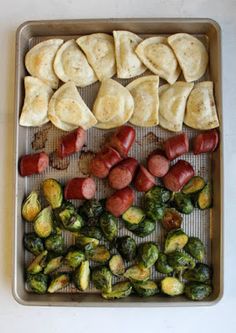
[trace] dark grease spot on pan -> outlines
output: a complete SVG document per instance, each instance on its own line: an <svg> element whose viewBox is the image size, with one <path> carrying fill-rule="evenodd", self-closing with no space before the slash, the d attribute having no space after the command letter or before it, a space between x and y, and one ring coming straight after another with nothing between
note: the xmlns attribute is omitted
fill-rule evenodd
<svg viewBox="0 0 236 333"><path fill-rule="evenodd" d="M55 151L49 154L49 165L53 168L57 170L63 170L67 169L70 163L70 162L69 158L64 158L62 159L58 157L56 151Z"/></svg>

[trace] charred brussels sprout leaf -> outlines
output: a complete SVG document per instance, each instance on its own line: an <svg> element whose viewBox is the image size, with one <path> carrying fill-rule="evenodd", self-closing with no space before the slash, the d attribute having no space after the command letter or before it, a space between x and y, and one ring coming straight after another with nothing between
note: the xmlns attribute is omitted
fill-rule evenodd
<svg viewBox="0 0 236 333"><path fill-rule="evenodd" d="M206 209L210 208L212 204L212 192L211 185L208 183L201 191L198 196L197 203L198 203L198 207L203 210Z"/></svg>
<svg viewBox="0 0 236 333"><path fill-rule="evenodd" d="M88 250L86 248L86 257L91 260L102 264L107 262L108 261L109 261L111 255L108 249L103 245L99 245L95 248L92 248Z"/></svg>
<svg viewBox="0 0 236 333"><path fill-rule="evenodd" d="M152 233L155 230L156 226L156 222L146 218L138 225L137 229L133 230L133 233L137 236L141 237L145 237Z"/></svg>
<svg viewBox="0 0 236 333"><path fill-rule="evenodd" d="M98 246L99 242L99 240L94 238L81 235L78 235L76 238L76 246L81 249L84 250L89 250L94 248Z"/></svg>
<svg viewBox="0 0 236 333"><path fill-rule="evenodd" d="M74 269L78 267L81 263L81 262L85 261L85 255L82 251L74 249L70 249L67 253L65 257L65 264L66 264L72 268Z"/></svg>
<svg viewBox="0 0 236 333"><path fill-rule="evenodd" d="M180 212L184 214L188 214L192 213L192 212L194 208L193 204L190 197L180 192L176 193L175 193L174 197L173 202L174 207Z"/></svg>
<svg viewBox="0 0 236 333"><path fill-rule="evenodd" d="M102 239L102 232L100 228L95 226L84 226L84 228L83 226L79 232L80 235L82 235L100 240Z"/></svg>
<svg viewBox="0 0 236 333"><path fill-rule="evenodd" d="M63 256L59 256L52 258L48 260L44 269L44 274L49 274L56 270L62 265L63 261Z"/></svg>
<svg viewBox="0 0 236 333"><path fill-rule="evenodd" d="M92 200L86 200L83 204L83 205L79 207L79 214L83 217L86 222L87 225L95 225L98 223L98 219L104 210L104 208L101 202L95 199L90 199Z"/></svg>
<svg viewBox="0 0 236 333"><path fill-rule="evenodd" d="M195 262L193 258L190 255L183 251L176 250L176 251L169 253L167 257L168 263L175 271L180 272L186 269L193 268L194 268L195 264Z"/></svg>
<svg viewBox="0 0 236 333"><path fill-rule="evenodd" d="M112 288L112 274L108 268L104 266L99 266L101 267L97 267L93 270L92 275L91 277L92 281L97 289L102 290L102 292L111 292Z"/></svg>
<svg viewBox="0 0 236 333"><path fill-rule="evenodd" d="M188 241L188 237L184 232L182 229L175 229L177 230L173 230L168 233L165 242L165 254L167 254L176 251L174 250L179 250L184 248Z"/></svg>
<svg viewBox="0 0 236 333"><path fill-rule="evenodd" d="M113 286L112 287L112 291L110 292L104 292L102 293L102 297L109 300L112 299L119 299L124 298L130 295L132 290L132 286L130 282L119 282Z"/></svg>
<svg viewBox="0 0 236 333"><path fill-rule="evenodd" d="M188 241L184 248L184 250L190 254L193 257L197 260L199 261L203 261L205 254L205 250L204 246L202 242L199 238L195 237L189 237Z"/></svg>
<svg viewBox="0 0 236 333"><path fill-rule="evenodd" d="M184 290L184 284L178 279L174 277L165 277L165 278L161 280L161 291L165 294L171 296L175 296L183 294Z"/></svg>
<svg viewBox="0 0 236 333"><path fill-rule="evenodd" d="M32 291L38 294L44 294L47 292L48 284L48 276L42 273L39 273L34 275L30 274L27 275L27 282L28 286L32 289Z"/></svg>
<svg viewBox="0 0 236 333"><path fill-rule="evenodd" d="M102 214L99 219L100 226L106 239L111 242L115 240L118 234L118 219L111 214L106 212Z"/></svg>
<svg viewBox="0 0 236 333"><path fill-rule="evenodd" d="M157 271L163 274L169 274L173 272L173 268L168 264L167 257L165 254L161 253L160 252L157 260L155 264L155 267Z"/></svg>
<svg viewBox="0 0 236 333"><path fill-rule="evenodd" d="M34 259L28 267L27 270L28 273L32 274L36 274L42 271L45 264L45 260L48 252L46 250L44 251L36 257Z"/></svg>
<svg viewBox="0 0 236 333"><path fill-rule="evenodd" d="M109 267L112 273L117 276L123 275L125 271L125 265L122 256L118 254L114 255L113 255L109 261Z"/></svg>
<svg viewBox="0 0 236 333"><path fill-rule="evenodd" d="M173 208L166 208L164 211L164 215L162 220L161 221L162 226L168 231L180 228L182 223L182 218L178 211Z"/></svg>
<svg viewBox="0 0 236 333"><path fill-rule="evenodd" d="M200 301L209 296L212 292L212 288L210 285L199 282L189 282L185 287L184 292L187 298L194 301Z"/></svg>
<svg viewBox="0 0 236 333"><path fill-rule="evenodd" d="M24 235L24 245L25 249L26 249L33 254L37 256L38 255L44 250L44 245L42 240L34 233L29 233Z"/></svg>
<svg viewBox="0 0 236 333"><path fill-rule="evenodd" d="M50 206L49 206L45 208L36 216L36 217L34 221L34 230L37 235L42 238L46 238L49 237L53 230L53 225L52 210Z"/></svg>
<svg viewBox="0 0 236 333"><path fill-rule="evenodd" d="M68 273L63 273L63 272L55 275L51 281L50 286L49 284L48 291L50 293L54 293L63 288L67 286L70 282L70 274Z"/></svg>
<svg viewBox="0 0 236 333"><path fill-rule="evenodd" d="M144 212L141 208L135 206L131 206L122 216L123 221L124 220L125 225L128 230L132 231L137 229L141 222L145 217L145 213Z"/></svg>
<svg viewBox="0 0 236 333"><path fill-rule="evenodd" d="M124 277L132 281L142 282L148 280L150 277L150 270L149 268L145 268L141 267L138 265L134 265L130 267L129 267L124 274Z"/></svg>
<svg viewBox="0 0 236 333"><path fill-rule="evenodd" d="M32 222L39 213L40 213L41 209L41 205L38 199L38 193L34 191L32 191L27 197L24 201L22 205L22 217L28 222Z"/></svg>
<svg viewBox="0 0 236 333"><path fill-rule="evenodd" d="M117 238L116 244L118 252L120 253L125 260L130 261L134 259L136 255L137 247L135 240L129 236L122 236L124 237Z"/></svg>
<svg viewBox="0 0 236 333"><path fill-rule="evenodd" d="M206 282L210 280L211 278L212 273L211 269L208 265L201 263L197 263L195 267L192 269L185 271L183 275L183 278L190 281L202 282Z"/></svg>
<svg viewBox="0 0 236 333"><path fill-rule="evenodd" d="M63 236L61 235L50 235L45 241L45 246L48 251L51 251L57 254L61 254L63 253L65 249L65 245Z"/></svg>
<svg viewBox="0 0 236 333"><path fill-rule="evenodd" d="M154 295L158 293L159 291L158 286L155 281L149 280L144 282L138 283L139 282L133 283L133 287L136 292L139 296L145 297L149 297Z"/></svg>
<svg viewBox="0 0 236 333"><path fill-rule="evenodd" d="M146 243L140 244L138 248L138 263L141 267L148 268L149 268L154 265L158 258L159 252L158 246L152 242L148 242Z"/></svg>
<svg viewBox="0 0 236 333"><path fill-rule="evenodd" d="M204 185L205 187L205 182L203 178L199 176L193 176L188 183L183 187L182 192L185 194L194 194L198 192L203 189Z"/></svg>
<svg viewBox="0 0 236 333"><path fill-rule="evenodd" d="M79 290L83 291L87 289L89 285L90 279L90 272L89 261L83 261L79 267L77 268L76 269L73 275L73 280L75 285Z"/></svg>
<svg viewBox="0 0 236 333"><path fill-rule="evenodd" d="M63 199L63 193L61 184L57 181L54 179L50 178L45 180L42 182L42 188L43 194L48 203L50 204L53 209L60 207L62 203Z"/></svg>

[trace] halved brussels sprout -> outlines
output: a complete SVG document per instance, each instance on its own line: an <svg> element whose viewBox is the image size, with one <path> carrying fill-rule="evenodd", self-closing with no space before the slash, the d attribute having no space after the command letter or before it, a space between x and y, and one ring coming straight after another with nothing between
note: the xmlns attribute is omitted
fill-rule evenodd
<svg viewBox="0 0 236 333"><path fill-rule="evenodd" d="M54 214L59 224L63 227L64 227L68 224L71 217L75 215L76 213L76 209L72 203L68 201L64 201L60 207L54 210Z"/></svg>
<svg viewBox="0 0 236 333"><path fill-rule="evenodd" d="M179 250L184 248L188 241L188 237L184 232L182 229L178 229L174 230L171 230L167 235L165 242L165 254L167 254L176 251L174 250Z"/></svg>
<svg viewBox="0 0 236 333"><path fill-rule="evenodd" d="M49 237L53 230L53 226L52 209L49 205L48 207L44 208L36 217L34 221L34 230L37 235L42 238L46 238Z"/></svg>
<svg viewBox="0 0 236 333"><path fill-rule="evenodd" d="M205 254L205 248L202 242L199 238L195 237L189 237L188 241L184 248L184 250L197 260L199 261L203 261Z"/></svg>
<svg viewBox="0 0 236 333"><path fill-rule="evenodd" d="M56 180L51 178L50 178L43 181L41 187L42 185L42 188L43 194L48 203L50 204L53 209L60 207L62 203L63 199L63 192L61 184Z"/></svg>
<svg viewBox="0 0 236 333"><path fill-rule="evenodd" d="M32 291L38 294L44 294L47 292L48 284L48 276L42 273L38 273L33 275L31 274L27 274L27 282L28 286L32 289Z"/></svg>
<svg viewBox="0 0 236 333"><path fill-rule="evenodd" d="M192 269L188 270L183 274L183 278L188 280L191 281L202 282L206 282L210 280L212 275L212 271L210 267L208 265L201 263L197 263L195 267Z"/></svg>
<svg viewBox="0 0 236 333"><path fill-rule="evenodd" d="M72 268L74 269L78 267L84 260L85 262L85 254L81 251L74 248L70 248L65 257L65 264L66 264Z"/></svg>
<svg viewBox="0 0 236 333"><path fill-rule="evenodd" d="M103 212L104 210L104 208L101 202L95 199L90 199L92 200L86 200L83 204L83 205L79 207L79 214L86 220L86 224L89 225L94 226L98 224L98 219Z"/></svg>
<svg viewBox="0 0 236 333"><path fill-rule="evenodd" d="M104 292L102 293L102 297L109 300L112 299L119 299L124 298L130 295L132 290L132 286L130 282L118 282L118 283L112 286L112 291L110 292Z"/></svg>
<svg viewBox="0 0 236 333"><path fill-rule="evenodd" d="M160 186L153 186L149 191L145 193L145 210L147 217L153 220L154 221L160 221L163 219L164 213L164 208L166 207L166 203L170 200L171 196L171 192L168 190Z"/></svg>
<svg viewBox="0 0 236 333"><path fill-rule="evenodd" d="M204 299L209 296L212 292L212 288L210 285L199 282L189 282L189 283L185 285L185 289L184 290L185 296L191 300L196 301L200 301Z"/></svg>
<svg viewBox="0 0 236 333"><path fill-rule="evenodd" d="M179 213L175 208L165 208L164 213L163 219L161 221L162 226L168 231L180 228L182 223L182 217Z"/></svg>
<svg viewBox="0 0 236 333"><path fill-rule="evenodd" d="M75 285L79 290L83 291L87 289L89 285L90 279L90 272L89 261L83 261L79 267L77 268L76 269L73 275L73 280Z"/></svg>
<svg viewBox="0 0 236 333"><path fill-rule="evenodd" d="M142 282L148 280L150 277L150 269L148 268L141 267L138 265L134 265L130 267L129 267L124 274L124 277L127 278L132 281Z"/></svg>
<svg viewBox="0 0 236 333"><path fill-rule="evenodd" d="M26 249L33 254L37 256L38 255L44 250L44 245L42 240L36 234L32 232L24 235L24 245L25 249Z"/></svg>
<svg viewBox="0 0 236 333"><path fill-rule="evenodd" d="M168 263L175 271L180 272L186 269L191 269L195 267L195 262L193 258L190 255L183 251L176 250L176 251L169 253L167 256Z"/></svg>
<svg viewBox="0 0 236 333"><path fill-rule="evenodd" d="M87 249L88 250L97 247L99 243L99 240L94 238L84 236L79 234L76 238L76 246L81 249L83 250Z"/></svg>
<svg viewBox="0 0 236 333"><path fill-rule="evenodd" d="M108 268L104 266L97 266L99 267L94 267L96 268L92 271L92 275L91 277L92 281L97 289L102 290L102 292L111 292L112 288L112 274Z"/></svg>
<svg viewBox="0 0 236 333"><path fill-rule="evenodd" d="M64 221L63 225L66 230L73 232L78 232L83 227L84 223L84 222L81 216L77 214L73 214L68 220Z"/></svg>
<svg viewBox="0 0 236 333"><path fill-rule="evenodd" d="M129 236L125 236L117 238L116 243L117 249L124 259L128 261L132 261L135 257L136 256L137 246L135 240Z"/></svg>
<svg viewBox="0 0 236 333"><path fill-rule="evenodd" d="M145 218L145 212L140 208L135 206L131 206L128 210L123 213L122 218L124 220L126 228L131 231L137 229L142 220Z"/></svg>
<svg viewBox="0 0 236 333"><path fill-rule="evenodd" d="M54 257L48 260L46 265L44 269L44 274L49 274L56 270L62 265L63 261L63 256L56 256L58 257Z"/></svg>
<svg viewBox="0 0 236 333"><path fill-rule="evenodd" d="M86 257L91 260L102 264L108 262L111 256L111 255L108 249L103 245L98 245L97 247L89 249L88 251L86 248Z"/></svg>
<svg viewBox="0 0 236 333"><path fill-rule="evenodd" d="M159 204L163 204L169 201L171 197L171 192L165 188L160 186L153 186L149 191L145 193L145 199L149 199L161 203Z"/></svg>
<svg viewBox="0 0 236 333"><path fill-rule="evenodd" d="M117 254L115 255L113 255L109 261L109 267L112 273L117 276L123 275L125 271L125 266L124 261L121 255Z"/></svg>
<svg viewBox="0 0 236 333"><path fill-rule="evenodd" d="M184 214L188 214L192 213L192 212L194 208L193 204L190 197L180 192L178 192L174 194L174 198L172 204L173 202L174 207L180 212Z"/></svg>
<svg viewBox="0 0 236 333"><path fill-rule="evenodd" d="M135 235L141 237L145 237L152 233L155 230L156 226L156 222L146 218L142 221L141 222L136 229L132 231Z"/></svg>
<svg viewBox="0 0 236 333"><path fill-rule="evenodd" d="M97 240L101 240L103 236L102 233L101 229L99 227L93 226L85 226L80 229L79 234L85 236L97 239Z"/></svg>
<svg viewBox="0 0 236 333"><path fill-rule="evenodd" d="M64 239L62 235L59 235L55 234L57 235L52 235L48 237L45 241L45 246L48 251L51 251L57 254L61 254L64 253L65 247Z"/></svg>
<svg viewBox="0 0 236 333"><path fill-rule="evenodd" d="M44 251L36 257L33 260L29 266L28 265L27 272L31 274L36 274L42 271L45 263L45 259L48 253L48 251L46 250Z"/></svg>
<svg viewBox="0 0 236 333"><path fill-rule="evenodd" d="M155 243L151 242L145 242L147 243L143 243L138 246L138 258L137 258L139 266L146 268L149 268L154 265L158 258L159 252L158 246Z"/></svg>
<svg viewBox="0 0 236 333"><path fill-rule="evenodd" d="M184 290L184 284L178 279L174 277L165 277L165 278L161 280L161 291L165 294L171 296L177 296L183 294Z"/></svg>
<svg viewBox="0 0 236 333"><path fill-rule="evenodd" d="M22 205L22 217L28 222L32 222L39 213L40 213L41 209L41 205L38 199L38 193L34 191L32 191L27 197L24 201Z"/></svg>
<svg viewBox="0 0 236 333"><path fill-rule="evenodd" d="M66 287L70 282L70 275L69 273L65 273L62 272L55 274L48 288L48 292L50 293L54 293L61 289Z"/></svg>
<svg viewBox="0 0 236 333"><path fill-rule="evenodd" d="M158 272L164 274L169 274L173 272L173 268L168 264L167 256L165 254L161 253L160 252L157 260L155 264L155 267Z"/></svg>
<svg viewBox="0 0 236 333"><path fill-rule="evenodd" d="M198 201L197 199L198 207L202 210L207 209L211 207L212 203L212 191L210 183L208 183L201 191L198 196Z"/></svg>
<svg viewBox="0 0 236 333"><path fill-rule="evenodd" d="M182 192L185 194L194 194L198 192L203 189L204 185L205 187L205 182L203 178L199 176L193 176L188 183L183 187Z"/></svg>
<svg viewBox="0 0 236 333"><path fill-rule="evenodd" d="M111 214L106 212L102 214L99 219L100 226L106 239L111 242L115 240L118 234L118 219Z"/></svg>
<svg viewBox="0 0 236 333"><path fill-rule="evenodd" d="M139 283L137 283L139 282L133 283L133 287L136 292L139 296L145 297L149 297L155 295L159 292L159 289L157 283L151 280L147 280L147 281Z"/></svg>

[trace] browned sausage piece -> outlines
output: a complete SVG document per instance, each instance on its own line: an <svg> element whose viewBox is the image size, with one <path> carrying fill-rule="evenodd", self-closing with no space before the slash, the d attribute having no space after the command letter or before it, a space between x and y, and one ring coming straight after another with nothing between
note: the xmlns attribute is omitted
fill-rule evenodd
<svg viewBox="0 0 236 333"><path fill-rule="evenodd" d="M80 151L85 143L86 141L86 132L83 128L79 128L74 131L62 137L60 143L58 147L57 152L58 157L63 158L70 155Z"/></svg>
<svg viewBox="0 0 236 333"><path fill-rule="evenodd" d="M138 172L135 178L134 185L137 191L141 192L145 192L152 188L155 184L155 179L144 166L140 165Z"/></svg>
<svg viewBox="0 0 236 333"><path fill-rule="evenodd" d="M114 189L121 189L128 186L131 183L138 165L138 161L135 159L130 157L125 159L120 162L110 171L108 179L109 183L110 186Z"/></svg>
<svg viewBox="0 0 236 333"><path fill-rule="evenodd" d="M208 131L197 135L193 140L193 152L195 155L198 154L210 152L213 152L216 148L218 144L219 138L219 136L217 130L213 129L213 130Z"/></svg>
<svg viewBox="0 0 236 333"><path fill-rule="evenodd" d="M166 155L169 160L172 160L188 152L189 150L189 141L186 133L182 133L178 135L177 135L166 140L163 144L163 145L165 152Z"/></svg>
<svg viewBox="0 0 236 333"><path fill-rule="evenodd" d="M96 190L96 185L93 179L88 177L84 178L80 177L82 178L74 178L68 181L65 187L64 192L64 196L66 200L74 199L78 199L82 200L85 199L90 199L94 197Z"/></svg>
<svg viewBox="0 0 236 333"><path fill-rule="evenodd" d="M195 173L193 168L191 164L186 161L183 160L179 160L176 164L172 166L168 172L163 178L163 180L165 187L171 191L176 192L180 191L187 182L193 177Z"/></svg>
<svg viewBox="0 0 236 333"><path fill-rule="evenodd" d="M134 128L130 126L126 125L124 125L116 130L114 134L112 136L110 140L107 145L117 150L122 157L126 157L127 156L130 149L135 140L135 136L136 136Z"/></svg>
<svg viewBox="0 0 236 333"><path fill-rule="evenodd" d="M160 149L157 149L151 153L148 157L147 162L147 168L148 170L153 176L158 177L162 177L168 172L170 164L169 160L166 157L164 151Z"/></svg>
<svg viewBox="0 0 236 333"><path fill-rule="evenodd" d="M47 168L49 163L49 159L48 155L44 152L40 152L40 153L31 154L21 157L19 165L19 169L21 176L29 176L35 174L41 173L42 172Z"/></svg>
<svg viewBox="0 0 236 333"><path fill-rule="evenodd" d="M129 187L127 187L120 190L118 190L109 197L106 201L106 210L108 211L116 217L118 217L121 215L133 204L134 200L134 191Z"/></svg>

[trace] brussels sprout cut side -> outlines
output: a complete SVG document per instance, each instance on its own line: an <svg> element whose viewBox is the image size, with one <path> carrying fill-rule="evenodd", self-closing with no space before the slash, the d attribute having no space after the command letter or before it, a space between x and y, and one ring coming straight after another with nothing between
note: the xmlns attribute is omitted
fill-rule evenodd
<svg viewBox="0 0 236 333"><path fill-rule="evenodd" d="M90 279L90 272L89 261L83 261L79 267L74 271L73 280L75 285L79 290L83 291L87 289L89 285Z"/></svg>
<svg viewBox="0 0 236 333"><path fill-rule="evenodd" d="M109 261L109 267L113 275L120 276L124 274L125 270L125 266L124 261L121 255L117 254L115 255L113 255Z"/></svg>
<svg viewBox="0 0 236 333"><path fill-rule="evenodd" d="M88 237L82 235L78 235L76 238L76 246L81 249L84 250L86 249L87 250L97 247L99 243L99 240L94 238Z"/></svg>
<svg viewBox="0 0 236 333"><path fill-rule="evenodd" d="M24 201L22 207L22 217L28 222L32 222L39 213L40 213L41 209L41 205L38 199L38 193L34 191L32 191L27 197Z"/></svg>
<svg viewBox="0 0 236 333"><path fill-rule="evenodd" d="M194 194L198 192L203 189L204 185L205 187L205 182L203 178L199 176L193 176L195 177L191 178L189 182L183 187L182 192L185 194Z"/></svg>
<svg viewBox="0 0 236 333"><path fill-rule="evenodd" d="M129 267L124 274L124 277L132 281L141 282L148 280L150 277L150 269L148 268L143 268L138 265L134 265L130 267Z"/></svg>
<svg viewBox="0 0 236 333"><path fill-rule="evenodd" d="M199 208L203 210L206 209L210 208L212 204L212 192L211 185L208 183L201 191L198 196L197 203Z"/></svg>
<svg viewBox="0 0 236 333"><path fill-rule="evenodd" d="M176 251L174 250L179 250L184 248L188 241L188 237L184 232L182 229L175 229L177 230L173 230L168 233L165 242L165 254L167 254Z"/></svg>
<svg viewBox="0 0 236 333"><path fill-rule="evenodd" d="M165 294L171 296L177 296L183 294L184 290L184 284L178 279L174 277L165 277L165 278L161 280L161 291Z"/></svg>
<svg viewBox="0 0 236 333"><path fill-rule="evenodd" d="M102 293L102 297L108 300L115 299L119 299L124 298L130 295L132 290L132 286L130 282L119 282L113 286L112 287L112 291L110 292L104 292Z"/></svg>
<svg viewBox="0 0 236 333"><path fill-rule="evenodd" d="M123 221L124 220L126 228L131 231L137 229L140 224L145 217L145 212L140 208L135 206L131 206L122 216Z"/></svg>
<svg viewBox="0 0 236 333"><path fill-rule="evenodd" d="M44 250L46 251L44 251L36 257L34 259L28 267L27 270L28 273L32 274L36 274L42 271L44 266L45 260L48 253L48 251Z"/></svg>
<svg viewBox="0 0 236 333"><path fill-rule="evenodd" d="M61 289L66 287L70 282L70 275L67 273L59 273L55 275L50 284L48 288L48 292L50 293L54 293Z"/></svg>
<svg viewBox="0 0 236 333"><path fill-rule="evenodd" d="M57 256L59 257L52 258L48 261L44 269L44 274L49 274L56 270L62 265L63 261L63 256Z"/></svg>
<svg viewBox="0 0 236 333"><path fill-rule="evenodd" d="M140 296L144 297L148 297L156 295L159 291L158 285L154 281L150 280L144 282L138 283L139 282L133 283L133 287L136 293Z"/></svg>
<svg viewBox="0 0 236 333"><path fill-rule="evenodd" d="M62 203L63 199L63 193L61 184L57 181L54 179L50 178L43 181L41 187L42 185L42 191L45 198L50 205L53 209L60 207Z"/></svg>
<svg viewBox="0 0 236 333"><path fill-rule="evenodd" d="M52 214L52 210L50 206L44 208L36 217L34 221L34 230L37 235L41 238L45 238L49 237L53 230L53 223Z"/></svg>
<svg viewBox="0 0 236 333"><path fill-rule="evenodd" d="M92 248L88 250L85 251L86 257L91 260L95 262L103 264L109 261L111 255L110 254L109 250L103 245L99 245L95 248Z"/></svg>

